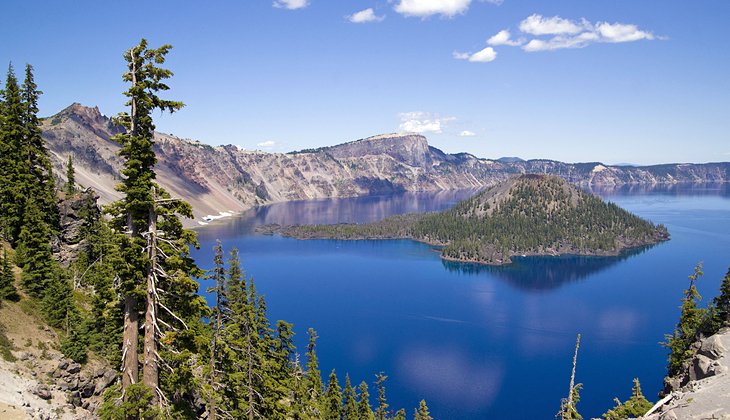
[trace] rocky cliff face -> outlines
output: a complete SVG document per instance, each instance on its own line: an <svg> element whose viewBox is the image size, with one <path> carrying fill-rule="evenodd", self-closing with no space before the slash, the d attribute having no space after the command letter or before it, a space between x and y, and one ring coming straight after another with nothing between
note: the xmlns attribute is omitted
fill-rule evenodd
<svg viewBox="0 0 730 420"><path fill-rule="evenodd" d="M212 146L164 134L157 134L156 150L159 161L157 166L158 182L173 195L184 198L192 204L196 217L227 211L239 211L252 206L280 201L352 196L400 191L430 191L491 186L515 173L541 173L558 175L577 185L670 184L684 182L725 182L730 180L730 163L696 164L673 164L643 167L621 167L590 163L571 164L548 160L500 160L480 159L466 153L448 154L429 146L425 137L413 134L392 134L373 137L336 146L286 154L239 150L234 146ZM109 138L120 131L97 109L74 104L59 113L43 121L43 135L53 156L57 173L64 174L63 168L69 154L74 155L77 182L85 187L92 187L99 193L102 204L120 197L113 187L120 181L121 159L116 155L120 147Z"/></svg>
<svg viewBox="0 0 730 420"><path fill-rule="evenodd" d="M730 419L730 406L728 398L730 394L730 377L728 373L730 366L730 328L725 328L716 334L697 342L694 347L695 355L687 365L685 370L677 377L664 379L669 393L655 412L643 418L654 420L701 419Z"/></svg>

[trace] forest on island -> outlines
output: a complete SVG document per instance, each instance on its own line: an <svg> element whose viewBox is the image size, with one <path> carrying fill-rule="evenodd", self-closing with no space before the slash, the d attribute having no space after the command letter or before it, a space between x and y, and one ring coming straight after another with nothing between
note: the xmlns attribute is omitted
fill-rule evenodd
<svg viewBox="0 0 730 420"><path fill-rule="evenodd" d="M370 224L348 224L263 227L262 231L277 232L296 238L381 239L409 238L435 245L443 245L442 255L445 259L493 264L509 263L512 256L525 254L538 255L570 254L585 255L617 255L621 250L652 244L669 238L665 226L657 226L595 196L579 190L557 176L535 175L519 175L461 202L451 209L436 213L398 215Z"/></svg>

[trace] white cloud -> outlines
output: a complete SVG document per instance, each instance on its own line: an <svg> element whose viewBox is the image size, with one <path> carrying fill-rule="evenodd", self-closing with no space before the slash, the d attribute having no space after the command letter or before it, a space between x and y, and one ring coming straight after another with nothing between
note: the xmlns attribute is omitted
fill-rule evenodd
<svg viewBox="0 0 730 420"><path fill-rule="evenodd" d="M480 62L484 63L494 61L497 56L497 52L491 47L487 47L475 53L458 52L458 51L453 52L453 56L455 59L466 60L473 62Z"/></svg>
<svg viewBox="0 0 730 420"><path fill-rule="evenodd" d="M644 39L651 40L655 38L653 34L649 32L639 30L637 26L632 24L624 24L618 23L610 24L606 22L601 22L596 25L596 33L600 34L602 42L618 43L625 42L631 42Z"/></svg>
<svg viewBox="0 0 730 420"><path fill-rule="evenodd" d="M461 132L460 131L459 136L464 137L472 137L476 136L476 133L473 132L468 130L465 130Z"/></svg>
<svg viewBox="0 0 730 420"><path fill-rule="evenodd" d="M355 23L380 22L384 20L386 16L377 16L372 8L370 8L354 13L347 17L350 22Z"/></svg>
<svg viewBox="0 0 730 420"><path fill-rule="evenodd" d="M523 49L528 52L548 51L557 49L576 48L582 48L598 40L599 36L593 32L584 32L575 36L556 36L548 40L534 39L523 46Z"/></svg>
<svg viewBox="0 0 730 420"><path fill-rule="evenodd" d="M472 54L465 52L461 52L455 51L452 53L453 57L454 58L460 60L468 60L471 55Z"/></svg>
<svg viewBox="0 0 730 420"><path fill-rule="evenodd" d="M490 62L496 59L497 54L495 50L491 47L487 47L482 50L471 55L468 60L471 62Z"/></svg>
<svg viewBox="0 0 730 420"><path fill-rule="evenodd" d="M559 16L549 17L544 17L538 14L534 14L523 20L519 25L519 28L522 32L533 35L546 35L569 34L577 34L591 25L583 19L580 23L561 18Z"/></svg>
<svg viewBox="0 0 730 420"><path fill-rule="evenodd" d="M309 0L274 0L273 6L277 8L282 8L286 9L293 10L304 8L309 5Z"/></svg>
<svg viewBox="0 0 730 420"><path fill-rule="evenodd" d="M640 30L636 25L630 24L599 22L594 24L584 18L579 21L573 21L556 16L546 18L540 15L533 14L521 22L519 26L521 31L533 35L552 35L552 37L542 38L535 38L523 45L522 49L528 52L547 51L570 48L582 48L594 43L613 43L632 42L642 40L651 40L658 39L651 32ZM489 39L497 38L499 40L505 37L498 38L501 32Z"/></svg>
<svg viewBox="0 0 730 420"><path fill-rule="evenodd" d="M447 126L450 122L454 121L455 117L446 117L442 118L431 113L418 111L418 112L399 113L399 117L401 120L399 127L400 132L425 133L441 133L443 128Z"/></svg>
<svg viewBox="0 0 730 420"><path fill-rule="evenodd" d="M268 140L260 143L257 143L257 147L264 149L269 149L273 148L276 144L276 142L272 140Z"/></svg>
<svg viewBox="0 0 730 420"><path fill-rule="evenodd" d="M397 12L406 16L413 16L425 18L434 15L441 15L447 17L452 17L456 15L465 13L468 9L472 0L399 0L394 9Z"/></svg>
<svg viewBox="0 0 730 420"><path fill-rule="evenodd" d="M507 45L508 46L519 46L525 43L525 39L512 40L510 32L507 30L502 30L487 40L487 44L493 46Z"/></svg>

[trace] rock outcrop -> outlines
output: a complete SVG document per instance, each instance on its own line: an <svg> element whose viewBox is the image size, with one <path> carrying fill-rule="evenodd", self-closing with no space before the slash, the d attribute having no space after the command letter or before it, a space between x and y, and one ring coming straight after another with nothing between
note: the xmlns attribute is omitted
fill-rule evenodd
<svg viewBox="0 0 730 420"><path fill-rule="evenodd" d="M334 146L284 154L241 150L233 145L214 147L195 141L156 133L157 181L174 196L183 198L190 202L197 218L222 212L239 211L256 205L282 201L351 196L398 191L433 191L491 186L515 174L526 173L555 174L577 185L646 185L709 182L726 182L730 180L730 163L688 164L672 164L641 167L604 165L598 162L572 164L549 160L481 159L467 153L448 154L428 145L426 138L416 134L391 134L372 137ZM114 187L121 179L122 160L117 154L119 146L110 139L121 130L96 109L74 104L59 113L43 120L43 135L51 152L57 173L65 174L64 166L69 155L74 155L77 182L98 192L101 203L107 203L120 197Z"/></svg>
<svg viewBox="0 0 730 420"><path fill-rule="evenodd" d="M100 359L90 361L83 366L65 358L58 349L59 339L57 334L34 316L22 311L20 303L5 301L0 309L1 324L9 341L12 355L17 359L13 362L0 359L0 418L20 418L73 420L98 418L97 410L103 399L102 393L117 381L117 372Z"/></svg>
<svg viewBox="0 0 730 420"><path fill-rule="evenodd" d="M52 247L56 259L64 265L67 265L77 258L78 252L84 245L84 228L88 223L101 217L101 210L98 204L99 196L91 188L59 201L58 205L60 216L60 228L59 236L53 240Z"/></svg>
<svg viewBox="0 0 730 420"><path fill-rule="evenodd" d="M706 338L695 344L696 354L678 377L665 379L665 384L669 393L667 400L656 412L644 418L654 420L665 420L686 419L690 420L709 419L730 419L730 375L728 371L730 367L730 328L725 328L713 336Z"/></svg>

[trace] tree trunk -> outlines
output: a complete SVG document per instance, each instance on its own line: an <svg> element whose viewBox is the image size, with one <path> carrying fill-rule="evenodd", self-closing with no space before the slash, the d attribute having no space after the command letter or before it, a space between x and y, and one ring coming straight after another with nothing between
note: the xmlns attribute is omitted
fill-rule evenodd
<svg viewBox="0 0 730 420"><path fill-rule="evenodd" d="M149 225L147 246L149 259L146 276L146 309L144 329L145 330L144 343L143 383L153 391L153 403L157 404L159 401L157 391L159 384L159 363L157 349L156 324L157 326L157 299L155 275L155 271L157 267L157 241L156 234L157 218L154 201L155 199L155 188L152 186L151 191L153 203L150 207L149 212L148 227Z"/></svg>
<svg viewBox="0 0 730 420"><path fill-rule="evenodd" d="M123 347L122 352L123 356L122 375L122 390L124 394L128 386L138 382L138 364L139 360L138 351L138 340L139 330L137 306L137 299L131 295L127 295L124 299L124 316ZM135 136L137 131L135 122L137 117L136 100L133 96L131 101L130 130L130 135ZM127 209L127 234L133 239L136 233L131 212ZM132 85L136 86L136 62L134 59L134 48L130 50L131 60Z"/></svg>
<svg viewBox="0 0 730 420"><path fill-rule="evenodd" d="M248 418L250 420L254 420L254 411L253 374L253 356L254 358L251 342L251 333L249 328L248 337L248 353L247 357L248 361L248 401L249 405Z"/></svg>
<svg viewBox="0 0 730 420"><path fill-rule="evenodd" d="M575 385L575 377L578 351L580 343L580 334L578 334L577 337L574 355L570 383L570 387L567 402L567 409L566 411L567 415L567 419L571 419L574 406L573 396Z"/></svg>
<svg viewBox="0 0 730 420"><path fill-rule="evenodd" d="M124 300L124 319L123 342L122 391L126 390L129 385L134 384L138 382L138 324L137 301L133 296L126 296Z"/></svg>
<svg viewBox="0 0 730 420"><path fill-rule="evenodd" d="M216 398L216 394L215 390L216 386L216 366L215 360L216 344L216 340L215 335L213 341L211 348L210 364L211 372L211 397L209 403L209 413L208 420L216 420L217 416Z"/></svg>
<svg viewBox="0 0 730 420"><path fill-rule="evenodd" d="M222 330L222 313L221 294L223 291L223 281L217 266L215 273L216 287L216 324L214 329L213 338L211 345L210 365L211 373L211 398L209 404L209 420L216 420L217 416L216 396L217 386L217 374L216 370L217 352L217 343L219 335Z"/></svg>

